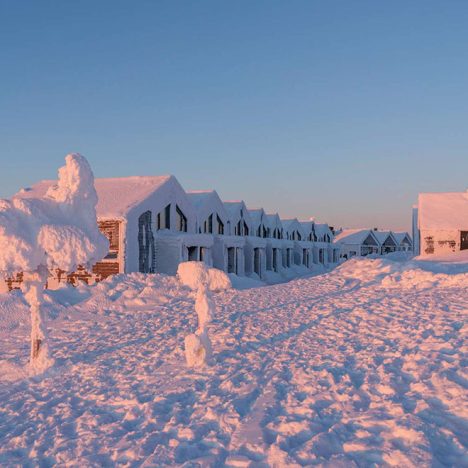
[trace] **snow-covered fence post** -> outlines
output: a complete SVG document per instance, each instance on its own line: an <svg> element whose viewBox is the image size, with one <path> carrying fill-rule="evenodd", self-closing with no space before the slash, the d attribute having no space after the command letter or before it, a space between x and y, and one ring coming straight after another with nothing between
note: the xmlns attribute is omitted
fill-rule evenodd
<svg viewBox="0 0 468 468"><path fill-rule="evenodd" d="M43 302L43 292L49 271L61 270L72 273L78 266L89 267L104 257L108 250L108 242L98 229L96 213L97 197L94 185L94 176L86 159L79 154L71 154L66 157L66 165L59 169L57 184L49 187L45 196L28 197L27 191L10 200L0 200L0 272L7 273L24 272L23 290L31 310L31 372L36 375L52 365L42 306Z"/></svg>
<svg viewBox="0 0 468 468"><path fill-rule="evenodd" d="M191 367L196 367L201 366L210 362L212 358L212 347L208 332L208 324L210 323L215 312L215 306L210 292L205 284L200 284L197 293L195 305L195 309L198 317L198 328L195 334L188 335L185 339L185 348L187 364Z"/></svg>

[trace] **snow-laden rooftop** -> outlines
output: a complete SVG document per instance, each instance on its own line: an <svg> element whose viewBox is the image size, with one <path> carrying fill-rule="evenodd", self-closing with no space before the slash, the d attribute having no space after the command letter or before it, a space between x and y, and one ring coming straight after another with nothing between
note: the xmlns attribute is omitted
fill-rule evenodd
<svg viewBox="0 0 468 468"><path fill-rule="evenodd" d="M198 209L208 203L209 201L212 197L217 195L215 191L213 190L200 190L198 191L190 191L186 192L191 202L194 206L197 210Z"/></svg>
<svg viewBox="0 0 468 468"><path fill-rule="evenodd" d="M468 230L468 192L448 192L444 193L420 193L418 199L419 225L419 229L450 230Z"/></svg>
<svg viewBox="0 0 468 468"><path fill-rule="evenodd" d="M256 226L260 224L262 220L262 216L263 218L265 215L265 213L263 209L262 208L259 208L255 209L250 209L248 210L250 217L252 221Z"/></svg>
<svg viewBox="0 0 468 468"><path fill-rule="evenodd" d="M411 242L411 236L406 232L393 232L393 234L395 238L398 242L400 244L405 238L406 236Z"/></svg>
<svg viewBox="0 0 468 468"><path fill-rule="evenodd" d="M95 179L95 187L98 195L97 216L101 218L117 218L124 217L132 208L155 192L171 180L173 176L167 175L162 176L137 176L118 178L101 178ZM57 183L53 180L44 180L34 185L30 188L24 189L14 196L16 198L39 198L44 197L48 189L52 185Z"/></svg>
<svg viewBox="0 0 468 468"><path fill-rule="evenodd" d="M314 229L317 236L325 235L326 234L330 234L331 236L331 231L328 224L324 223L315 223L314 225Z"/></svg>
<svg viewBox="0 0 468 468"><path fill-rule="evenodd" d="M392 237L392 235L391 231L375 231L374 229L373 233L381 245L382 244L386 241L388 237Z"/></svg>
<svg viewBox="0 0 468 468"><path fill-rule="evenodd" d="M335 236L335 243L354 244L360 244L365 241L365 240L369 235L372 231L369 229L365 229L362 228L358 229L346 229L341 232Z"/></svg>

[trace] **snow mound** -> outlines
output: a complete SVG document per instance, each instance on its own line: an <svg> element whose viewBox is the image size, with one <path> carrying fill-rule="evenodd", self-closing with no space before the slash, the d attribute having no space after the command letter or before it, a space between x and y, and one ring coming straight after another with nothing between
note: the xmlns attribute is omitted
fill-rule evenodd
<svg viewBox="0 0 468 468"><path fill-rule="evenodd" d="M193 290L198 290L201 286L206 285L207 288L212 291L219 291L233 288L232 287L231 280L227 274L220 270L214 268L210 268L205 264L201 262L195 262L192 261L179 264L177 275L182 284L189 287Z"/></svg>
<svg viewBox="0 0 468 468"><path fill-rule="evenodd" d="M355 258L348 261L337 268L336 272L347 278L355 279L365 283L372 283L380 285L386 288L421 289L426 289L434 287L468 287L468 264L460 261L460 256L455 257L459 260L453 263L429 262L418 260L403 261L403 257L399 256L386 258Z"/></svg>

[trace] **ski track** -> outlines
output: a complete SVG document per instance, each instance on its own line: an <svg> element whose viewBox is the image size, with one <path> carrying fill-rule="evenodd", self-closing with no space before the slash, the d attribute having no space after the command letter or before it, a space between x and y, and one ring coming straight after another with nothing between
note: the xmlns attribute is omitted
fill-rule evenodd
<svg viewBox="0 0 468 468"><path fill-rule="evenodd" d="M467 392L465 323L468 306L466 287L414 289L386 288L378 278L364 281L334 272L325 275L257 289L223 291L214 295L218 311L210 330L216 364L201 370L188 369L184 363L183 338L195 328L194 295L171 278L159 279L136 275L73 293L72 304L61 304L58 295L50 294L51 320L49 324L56 365L44 377L0 383L0 465L50 466L57 463L72 466L151 466L172 465L195 466L467 466ZM28 355L28 332L27 311L17 296L18 324L2 331L1 358L24 366Z"/></svg>

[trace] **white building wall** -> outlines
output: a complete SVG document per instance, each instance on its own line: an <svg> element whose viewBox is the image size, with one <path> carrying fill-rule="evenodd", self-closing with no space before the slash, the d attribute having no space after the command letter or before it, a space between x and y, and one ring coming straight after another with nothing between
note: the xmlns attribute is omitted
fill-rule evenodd
<svg viewBox="0 0 468 468"><path fill-rule="evenodd" d="M455 252L460 250L460 230L420 230L420 255L425 256L435 254L445 254Z"/></svg>

